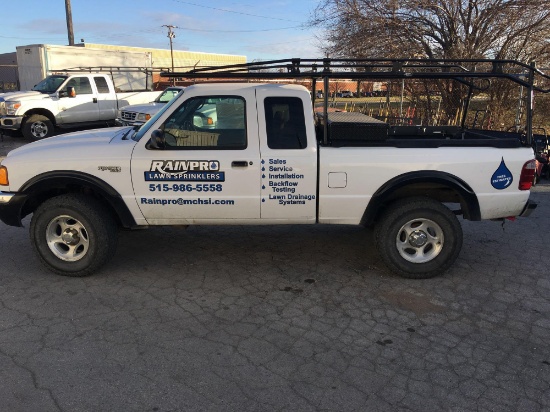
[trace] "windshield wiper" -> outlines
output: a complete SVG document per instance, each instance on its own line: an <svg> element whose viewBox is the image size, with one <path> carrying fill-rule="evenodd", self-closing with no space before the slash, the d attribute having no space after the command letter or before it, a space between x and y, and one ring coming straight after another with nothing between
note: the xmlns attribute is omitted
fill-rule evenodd
<svg viewBox="0 0 550 412"><path fill-rule="evenodd" d="M129 134L133 129L134 128L129 128L128 131L125 132L121 140L127 140L127 137Z"/></svg>

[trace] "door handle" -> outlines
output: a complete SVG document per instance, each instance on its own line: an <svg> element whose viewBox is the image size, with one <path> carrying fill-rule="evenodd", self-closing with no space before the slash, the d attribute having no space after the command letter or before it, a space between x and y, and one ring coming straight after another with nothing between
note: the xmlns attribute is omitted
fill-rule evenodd
<svg viewBox="0 0 550 412"><path fill-rule="evenodd" d="M231 166L234 167L248 167L248 162L246 161L232 161Z"/></svg>
<svg viewBox="0 0 550 412"><path fill-rule="evenodd" d="M97 103L98 102L97 98L93 98L93 103Z"/></svg>

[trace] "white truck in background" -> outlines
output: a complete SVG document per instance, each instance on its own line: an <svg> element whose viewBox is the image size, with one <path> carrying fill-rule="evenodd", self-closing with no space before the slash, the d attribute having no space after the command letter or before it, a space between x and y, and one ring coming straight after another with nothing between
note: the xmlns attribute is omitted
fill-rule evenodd
<svg viewBox="0 0 550 412"><path fill-rule="evenodd" d="M160 92L156 91L128 92L117 93L111 77L103 73L90 73L88 74L60 74L50 75L40 82L30 91L5 93L0 95L0 129L9 130L19 130L27 139L38 140L53 136L56 128L95 127L113 125L118 113L118 108L132 104L149 102L155 99Z"/></svg>
<svg viewBox="0 0 550 412"><path fill-rule="evenodd" d="M172 86L167 88L152 102L143 104L134 104L122 107L119 109L117 118L115 122L117 126L141 126L162 108L167 103L180 93L185 88L181 86Z"/></svg>
<svg viewBox="0 0 550 412"><path fill-rule="evenodd" d="M155 99L160 92L152 92L152 58L150 52L139 52L97 49L74 46L61 46L37 44L17 47L18 72L21 91L0 94L0 133L4 130L12 130L21 131L26 138L36 140L52 136L57 128L89 127L113 125L120 107L149 102Z"/></svg>

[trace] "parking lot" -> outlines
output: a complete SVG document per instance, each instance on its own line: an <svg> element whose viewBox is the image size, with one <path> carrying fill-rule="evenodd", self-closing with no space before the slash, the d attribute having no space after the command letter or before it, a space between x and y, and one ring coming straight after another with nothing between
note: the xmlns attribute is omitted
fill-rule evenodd
<svg viewBox="0 0 550 412"><path fill-rule="evenodd" d="M173 227L121 232L116 257L99 273L89 278L67 278L54 275L41 267L28 238L28 217L24 229L0 225L0 381L0 409L7 411L177 411L189 410L258 411L286 410L299 411L542 411L550 409L550 278L548 254L550 226L550 182L543 180L533 191L532 198L540 204L531 217L504 223L463 221L464 245L456 265L443 276L428 280L406 280L389 273L377 256L371 230L340 226L192 227L186 230ZM7 136L0 144L0 154L25 142Z"/></svg>

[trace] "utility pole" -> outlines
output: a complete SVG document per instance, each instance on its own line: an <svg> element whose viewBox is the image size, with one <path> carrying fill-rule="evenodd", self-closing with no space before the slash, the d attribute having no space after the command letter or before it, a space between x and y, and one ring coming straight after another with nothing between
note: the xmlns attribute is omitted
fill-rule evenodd
<svg viewBox="0 0 550 412"><path fill-rule="evenodd" d="M169 38L170 42L171 62L171 67L172 73L174 72L174 68L173 49L173 38L176 38L175 33L171 30L179 27L171 25L163 25L163 27L167 27L168 29L168 33L167 37ZM171 81L172 85L175 85L175 78L173 77L172 76Z"/></svg>
<svg viewBox="0 0 550 412"><path fill-rule="evenodd" d="M69 46L74 46L74 36L72 18L71 4L71 0L65 0L66 18L67 24L68 38Z"/></svg>

